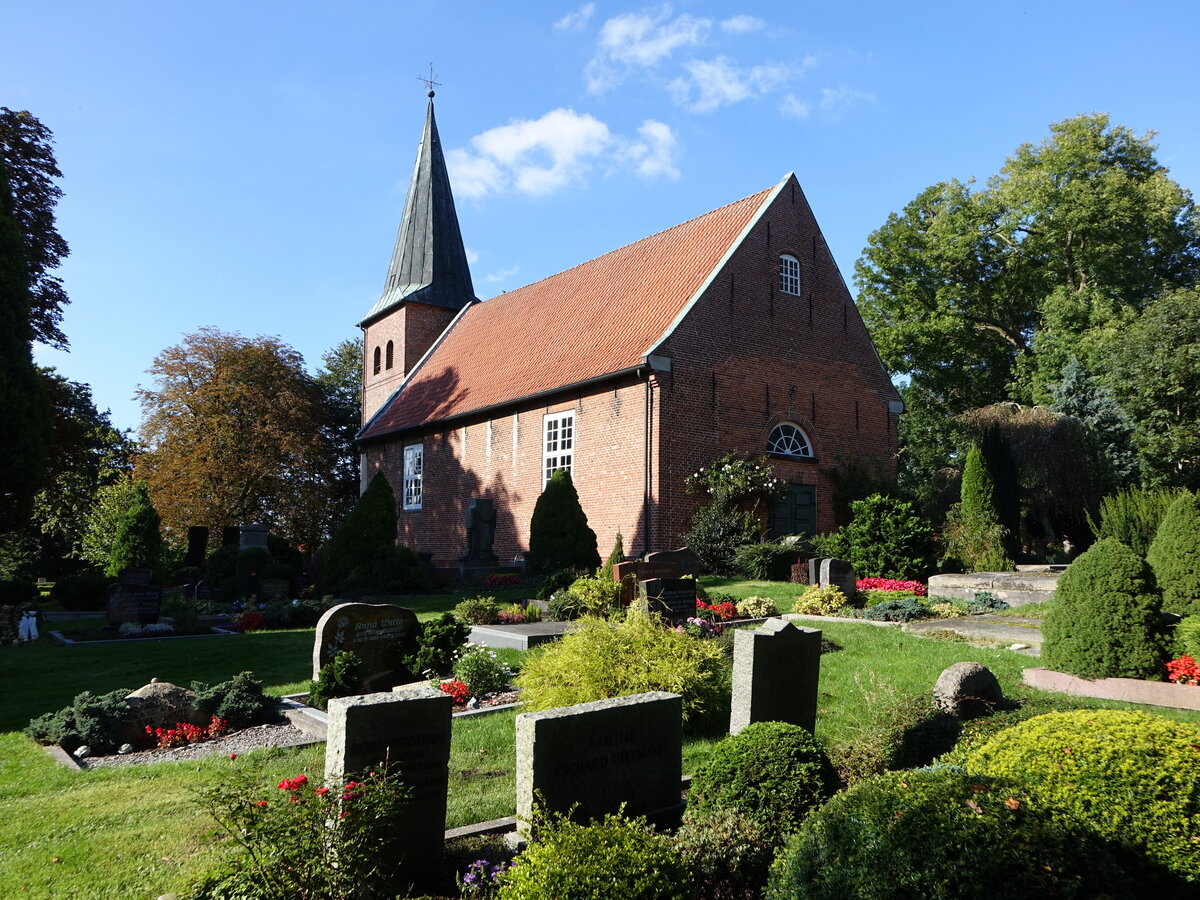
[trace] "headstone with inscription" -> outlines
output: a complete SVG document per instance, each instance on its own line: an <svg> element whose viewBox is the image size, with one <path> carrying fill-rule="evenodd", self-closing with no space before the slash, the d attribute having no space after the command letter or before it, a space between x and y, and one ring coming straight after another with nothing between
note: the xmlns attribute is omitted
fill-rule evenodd
<svg viewBox="0 0 1200 900"><path fill-rule="evenodd" d="M377 857L390 868L398 883L427 884L441 874L446 818L452 710L450 695L428 687L415 687L406 690L333 699L329 701L324 781L331 788L381 767L397 772L410 792Z"/></svg>
<svg viewBox="0 0 1200 900"><path fill-rule="evenodd" d="M752 722L779 721L794 724L813 732L815 728L821 649L821 630L800 628L776 617L753 630L737 630L734 637L733 685L729 733L736 734Z"/></svg>
<svg viewBox="0 0 1200 900"><path fill-rule="evenodd" d="M209 529L204 526L190 526L188 530L188 549L183 562L185 567L202 567L206 558Z"/></svg>
<svg viewBox="0 0 1200 900"><path fill-rule="evenodd" d="M692 579L674 578L659 578L642 581L642 587L646 594L650 611L659 613L669 620L680 620L695 616L696 610L696 581Z"/></svg>
<svg viewBox="0 0 1200 900"><path fill-rule="evenodd" d="M679 549L653 552L646 555L645 559L646 563L669 563L675 566L675 574L680 577L689 576L696 578L700 578L700 567L699 558L695 552L689 548L685 547Z"/></svg>
<svg viewBox="0 0 1200 900"><path fill-rule="evenodd" d="M419 673L412 673L404 665L403 658L414 651L416 646L417 618L411 609L385 604L344 603L335 606L326 611L316 625L314 643L312 677L317 680L321 667L333 661L338 651L354 651L361 661L359 687L362 693L389 690L396 685L419 680Z"/></svg>
<svg viewBox="0 0 1200 900"><path fill-rule="evenodd" d="M822 558L820 562L820 569L819 584L824 585L832 585L839 588L846 598L853 598L856 592L856 586L857 576L851 564L843 560L832 558Z"/></svg>
<svg viewBox="0 0 1200 900"><path fill-rule="evenodd" d="M139 568L130 568L119 571L117 584L108 586L107 599L107 624L115 628L126 623L153 624L158 621L161 602L161 588L151 584L153 573L151 569Z"/></svg>
<svg viewBox="0 0 1200 900"><path fill-rule="evenodd" d="M239 530L239 545L240 549L263 548L268 548L268 528L264 525L258 524L242 525Z"/></svg>
<svg viewBox="0 0 1200 900"><path fill-rule="evenodd" d="M518 715L516 721L516 756L517 818L527 823L532 821L534 805L563 815L569 811L580 822L617 812L624 803L626 815L644 815L664 825L679 818L682 763L682 698L674 693L653 692Z"/></svg>
<svg viewBox="0 0 1200 900"><path fill-rule="evenodd" d="M615 564L613 568L613 579L621 584L620 602L627 607L637 599L639 583L649 579L670 579L677 578L679 574L675 564L670 562L661 562L630 561Z"/></svg>

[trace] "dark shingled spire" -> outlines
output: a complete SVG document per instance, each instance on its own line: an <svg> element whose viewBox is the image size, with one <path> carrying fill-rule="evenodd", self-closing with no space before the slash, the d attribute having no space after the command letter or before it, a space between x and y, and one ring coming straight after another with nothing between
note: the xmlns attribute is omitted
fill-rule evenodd
<svg viewBox="0 0 1200 900"><path fill-rule="evenodd" d="M457 310L476 300L456 213L447 171L434 116L431 90L426 121L403 212L386 281L381 296L359 325L366 327L405 301L422 303Z"/></svg>

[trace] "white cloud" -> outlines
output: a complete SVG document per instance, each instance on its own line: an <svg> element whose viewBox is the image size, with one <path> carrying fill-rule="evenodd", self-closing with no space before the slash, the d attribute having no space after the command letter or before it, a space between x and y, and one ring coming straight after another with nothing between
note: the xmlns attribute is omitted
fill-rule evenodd
<svg viewBox="0 0 1200 900"><path fill-rule="evenodd" d="M836 119L844 108L856 102L861 101L873 103L875 99L874 95L858 91L845 86L840 86L836 88L823 88L821 92L822 96L819 105L823 114L829 118Z"/></svg>
<svg viewBox="0 0 1200 900"><path fill-rule="evenodd" d="M780 112L787 117L794 118L803 119L808 117L811 111L811 107L807 102L803 101L793 93L789 92L783 98L780 105Z"/></svg>
<svg viewBox="0 0 1200 900"><path fill-rule="evenodd" d="M629 168L644 177L675 177L679 174L675 164L677 141L669 126L652 120L644 122L633 140L614 135L606 124L590 115L562 108L553 110L534 120L518 120L486 131L471 139L469 147L452 149L445 154L456 196L478 198L507 191L514 191L532 196L545 196L585 177L594 164L607 160Z"/></svg>
<svg viewBox="0 0 1200 900"><path fill-rule="evenodd" d="M479 253L468 247L464 247L467 263L473 266L479 259Z"/></svg>
<svg viewBox="0 0 1200 900"><path fill-rule="evenodd" d="M790 78L794 74L791 66L780 64L772 64L741 67L724 55L711 60L693 60L683 64L688 76L675 79L670 87L677 101L693 112L708 112L770 91Z"/></svg>
<svg viewBox="0 0 1200 900"><path fill-rule="evenodd" d="M595 4L588 2L578 9L566 15L561 19L554 23L553 29L563 31L576 31L584 28L595 12Z"/></svg>
<svg viewBox="0 0 1200 900"><path fill-rule="evenodd" d="M646 178L662 177L677 178L680 173L675 161L678 150L678 140L668 125L648 118L638 129L639 138L624 145L617 154L618 159L632 163L637 173Z"/></svg>
<svg viewBox="0 0 1200 900"><path fill-rule="evenodd" d="M668 58L678 49L703 43L712 27L713 21L684 14L673 18L668 5L655 15L640 13L629 13L609 19L602 25L596 53L585 69L589 92L600 93L621 83L631 69L651 67Z"/></svg>
<svg viewBox="0 0 1200 900"><path fill-rule="evenodd" d="M746 33L760 30L765 27L766 23L762 20L753 16L742 14L723 20L720 24L722 30L731 33Z"/></svg>
<svg viewBox="0 0 1200 900"><path fill-rule="evenodd" d="M490 284L501 283L509 280L520 271L520 266L514 266L488 274L484 277L483 282Z"/></svg>

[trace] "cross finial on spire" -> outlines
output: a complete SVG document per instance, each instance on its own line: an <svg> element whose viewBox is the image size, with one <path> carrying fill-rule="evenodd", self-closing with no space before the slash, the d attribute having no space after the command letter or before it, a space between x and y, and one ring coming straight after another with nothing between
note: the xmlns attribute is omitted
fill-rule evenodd
<svg viewBox="0 0 1200 900"><path fill-rule="evenodd" d="M435 95L433 88L435 86L441 86L441 83L436 82L432 64L431 62L429 65L429 77L417 76L418 80L424 82L427 88L428 97L432 99Z"/></svg>

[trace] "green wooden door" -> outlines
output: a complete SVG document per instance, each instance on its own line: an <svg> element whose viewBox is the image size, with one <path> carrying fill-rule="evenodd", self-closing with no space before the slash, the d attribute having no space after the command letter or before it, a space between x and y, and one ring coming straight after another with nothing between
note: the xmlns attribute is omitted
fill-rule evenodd
<svg viewBox="0 0 1200 900"><path fill-rule="evenodd" d="M816 529L815 485L788 484L788 494L773 503L770 520L770 533L772 538L795 534L815 535Z"/></svg>

